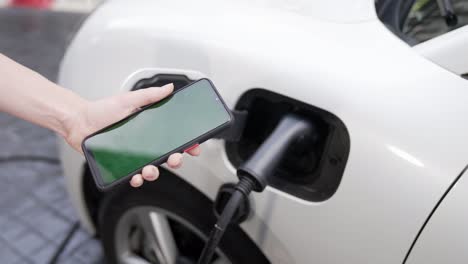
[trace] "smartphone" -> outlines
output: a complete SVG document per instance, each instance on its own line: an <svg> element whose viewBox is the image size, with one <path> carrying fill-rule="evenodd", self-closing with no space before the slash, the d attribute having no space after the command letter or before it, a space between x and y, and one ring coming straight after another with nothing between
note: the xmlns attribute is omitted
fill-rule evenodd
<svg viewBox="0 0 468 264"><path fill-rule="evenodd" d="M143 167L150 164L157 166L167 161L168 157L174 153L182 153L192 146L202 143L228 128L233 120L233 116L211 81L207 79L201 79L174 92L165 99L145 107L120 121L92 134L85 138L82 144L82 148L96 184L99 189L105 191L122 182L128 182L133 175L141 172Z"/></svg>

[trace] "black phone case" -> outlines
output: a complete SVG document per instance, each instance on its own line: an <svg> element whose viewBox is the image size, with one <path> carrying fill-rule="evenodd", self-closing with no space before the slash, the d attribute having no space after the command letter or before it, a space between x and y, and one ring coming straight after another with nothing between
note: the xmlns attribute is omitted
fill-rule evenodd
<svg viewBox="0 0 468 264"><path fill-rule="evenodd" d="M198 137L167 153L160 158L153 161L132 172L126 176L119 179L109 184L104 184L95 163L91 152L86 148L85 143L87 139L92 137L97 134L101 133L112 126L124 120L132 117L144 111L158 102L146 106L123 119L89 135L82 142L81 146L97 187L101 191L105 192L120 184L125 182L129 183L130 178L134 175L141 172L143 167L151 164L152 165L158 166L166 162L170 155L176 153L182 153L189 148L197 144L200 144L222 132L230 126L234 122L234 117L232 113L225 103L223 99L214 85L209 79L204 78L185 86L169 95L169 97L181 91L202 80L207 80L211 85L230 117L229 121L205 133Z"/></svg>

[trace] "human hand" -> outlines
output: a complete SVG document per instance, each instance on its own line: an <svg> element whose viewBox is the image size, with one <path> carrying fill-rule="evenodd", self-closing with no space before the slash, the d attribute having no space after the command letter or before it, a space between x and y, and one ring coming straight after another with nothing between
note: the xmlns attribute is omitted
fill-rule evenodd
<svg viewBox="0 0 468 264"><path fill-rule="evenodd" d="M81 144L84 138L92 133L101 129L126 117L141 107L158 101L171 94L174 88L171 83L162 87L156 87L127 92L110 97L95 101L84 101L79 109L65 122L68 132L65 137L65 139L69 145L82 154ZM153 165L149 165L144 167L141 174L137 174L133 176L130 182L131 186L138 187L142 185L144 180L153 181L157 179L159 175L159 169ZM167 162L168 166L175 169L180 167L182 163L182 154L176 153L169 157ZM200 147L195 147L187 152L194 157L200 155Z"/></svg>

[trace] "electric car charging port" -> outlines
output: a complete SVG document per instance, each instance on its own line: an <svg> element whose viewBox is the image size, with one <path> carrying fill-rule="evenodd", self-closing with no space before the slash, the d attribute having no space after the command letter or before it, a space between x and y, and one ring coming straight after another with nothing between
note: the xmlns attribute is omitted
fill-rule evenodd
<svg viewBox="0 0 468 264"><path fill-rule="evenodd" d="M238 141L226 143L226 149L229 160L237 168L252 155L271 133L282 118L290 113L296 113L310 121L317 129L311 144L305 145L300 143L291 145L292 149L284 159L269 179L268 185L300 198L311 201L322 201L331 197L338 188L348 158L350 146L349 135L345 126L341 120L331 113L324 110L282 95L261 89L252 89L243 94L236 105L235 110L248 112L244 129Z"/></svg>

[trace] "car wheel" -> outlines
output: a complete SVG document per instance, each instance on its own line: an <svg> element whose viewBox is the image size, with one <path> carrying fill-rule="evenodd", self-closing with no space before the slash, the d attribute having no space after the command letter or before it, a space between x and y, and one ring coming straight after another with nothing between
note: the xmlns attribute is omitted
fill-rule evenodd
<svg viewBox="0 0 468 264"><path fill-rule="evenodd" d="M137 264L150 263L178 263L183 264L196 263L205 241L215 221L212 210L212 202L196 189L178 177L162 169L160 179L154 182L148 183L137 189L125 186L115 190L105 196L99 210L99 231L108 263L133 263ZM222 241L212 263L269 263L265 257L258 248L238 226L231 226Z"/></svg>

